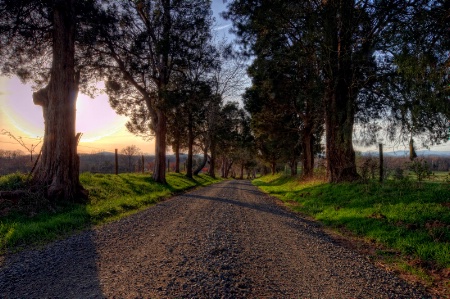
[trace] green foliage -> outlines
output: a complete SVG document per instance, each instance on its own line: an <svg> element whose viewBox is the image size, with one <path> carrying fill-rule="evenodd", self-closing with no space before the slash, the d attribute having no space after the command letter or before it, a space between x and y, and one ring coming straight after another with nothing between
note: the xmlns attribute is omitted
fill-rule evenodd
<svg viewBox="0 0 450 299"><path fill-rule="evenodd" d="M148 175L134 174L123 174L117 175L83 173L80 177L80 181L89 192L90 203L86 205L76 204L70 204L54 207L52 211L45 211L32 216L16 212L0 218L0 251L13 250L29 244L42 244L71 234L75 231L83 230L94 225L98 225L118 219L144 209L156 203L161 199L191 188L208 185L219 181L206 175L197 176L193 179L188 179L184 175L172 173L167 175L167 185L156 183ZM20 173L0 178L0 190L13 190L17 187L24 187L17 182L24 178Z"/></svg>
<svg viewBox="0 0 450 299"><path fill-rule="evenodd" d="M430 167L426 160L422 159L415 159L415 160L410 163L409 162L408 169L414 173L416 177L419 182L423 181L423 179L428 178L432 175L432 173L430 169Z"/></svg>
<svg viewBox="0 0 450 299"><path fill-rule="evenodd" d="M383 184L372 182L365 184L356 183L334 184L325 183L321 181L299 182L295 179L277 175L265 176L252 182L266 192L274 195L286 202L294 202L293 209L313 216L325 224L335 227L343 227L369 240L375 241L400 251L404 254L415 256L425 261L431 262L443 268L450 266L450 211L447 205L450 200L449 184L441 183L424 183L419 187L407 181L390 181Z"/></svg>
<svg viewBox="0 0 450 299"><path fill-rule="evenodd" d="M365 157L367 158L358 159L362 161L358 161L360 165L358 165L359 167L359 173L361 177L361 180L366 183L369 182L370 179L374 179L377 171L379 169L378 160L372 157Z"/></svg>
<svg viewBox="0 0 450 299"><path fill-rule="evenodd" d="M174 2L157 0L149 1L107 1L104 12L111 20L111 29L102 33L109 36L97 45L95 50L102 54L98 56L98 63L108 70L108 80L106 84L106 92L112 107L118 113L129 117L126 127L130 132L148 138L153 134L148 130L155 131L157 118L155 112L162 111L169 115L172 109L181 103L173 103L172 92L185 91L178 80L180 76L191 79L193 74L201 67L210 68L213 60L214 50L210 42L211 38L212 15L209 1L201 0L178 1Z"/></svg>
<svg viewBox="0 0 450 299"><path fill-rule="evenodd" d="M18 172L13 174L2 176L0 176L0 191L11 191L23 188L26 186L27 177L25 174L19 173Z"/></svg>

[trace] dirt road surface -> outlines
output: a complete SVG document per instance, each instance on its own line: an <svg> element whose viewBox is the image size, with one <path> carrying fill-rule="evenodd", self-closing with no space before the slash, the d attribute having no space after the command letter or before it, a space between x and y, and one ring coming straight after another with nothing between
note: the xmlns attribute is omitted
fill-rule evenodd
<svg viewBox="0 0 450 299"><path fill-rule="evenodd" d="M126 218L54 243L39 250L30 250L4 257L0 262L0 298L206 298L425 298L429 296L390 274L374 267L367 259L341 246L321 230L320 226L284 209L276 204L276 200L260 192L247 181L224 181L224 182L171 198L147 210Z"/></svg>

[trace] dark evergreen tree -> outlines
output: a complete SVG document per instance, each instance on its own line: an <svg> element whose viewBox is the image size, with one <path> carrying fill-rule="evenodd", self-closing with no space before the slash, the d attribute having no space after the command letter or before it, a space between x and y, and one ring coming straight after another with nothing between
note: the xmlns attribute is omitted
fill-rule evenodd
<svg viewBox="0 0 450 299"><path fill-rule="evenodd" d="M235 1L229 4L229 12L225 15L233 21L235 30L249 55L256 55L257 59L273 60L275 64L284 61L275 54L281 49L298 47L297 56L306 58L299 62L307 70L315 71L315 79L310 82L319 82L318 86L323 86L322 106L325 120L326 146L328 177L331 182L350 181L358 179L355 162L355 153L353 149L353 130L356 117L361 121L369 122L374 118L386 116L381 110L403 111L399 123L415 122L421 130L427 126L435 129L444 127L436 108L447 114L448 101L434 100L438 90L443 94L446 78L442 75L448 68L448 39L442 26L448 18L448 6L442 1L418 1L390 0L376 1L332 0L320 2L302 1L279 1L255 0L253 1ZM408 61L405 65L421 67L421 74L428 73L427 79L421 82L408 77L401 62L404 58ZM433 45L439 58L440 63L433 65L436 57L423 65L424 58L410 60L413 57L429 57L427 50L413 45ZM415 101L396 100L399 88L404 90L404 94L410 96L414 94ZM425 112L415 113L406 107L411 103L415 107L433 107ZM266 73L266 78L272 78L278 72L270 70ZM425 99L419 96L420 92L428 95ZM407 28L419 24L418 29ZM413 32L414 38L409 37L409 32ZM418 44L413 41L420 38Z"/></svg>
<svg viewBox="0 0 450 299"><path fill-rule="evenodd" d="M98 61L107 71L108 76L107 91L110 97L111 106L119 113L131 117L126 127L133 133L148 134L150 129L154 134L155 140L155 166L153 177L155 181L165 183L167 126L171 106L169 93L177 88L173 82L174 74L182 72L187 68L190 61L202 58L205 41L210 40L210 30L212 19L209 0L192 0L186 1L172 0L130 1L109 1L109 5L105 5L105 11L115 22L103 31L103 39L95 45L94 50L101 55Z"/></svg>
<svg viewBox="0 0 450 299"><path fill-rule="evenodd" d="M80 88L87 91L90 74L85 72L86 58L86 45L96 39L96 30L98 23L92 21L97 12L96 1L51 0L33 1L24 0L18 1L0 0L0 64L2 73L8 75L16 74L24 81L34 83L37 90L33 95L33 100L36 105L42 106L45 123L45 129L41 157L33 178L34 183L44 189L49 199L54 200L76 201L85 198L86 194L79 181L79 159L77 153L77 145L79 137L75 131L75 111L77 95Z"/></svg>

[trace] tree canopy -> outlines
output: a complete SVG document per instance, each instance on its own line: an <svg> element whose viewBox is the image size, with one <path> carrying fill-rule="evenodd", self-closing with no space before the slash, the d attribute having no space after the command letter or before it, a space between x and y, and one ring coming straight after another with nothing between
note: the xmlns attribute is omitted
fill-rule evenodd
<svg viewBox="0 0 450 299"><path fill-rule="evenodd" d="M388 127L392 132L395 128L408 135L425 133L431 142L439 142L447 138L445 121L449 116L448 71L449 46L444 21L448 19L449 6L442 1L413 1L397 0L371 1L270 1L266 0L238 1L230 3L225 17L233 21L234 29L246 54L255 57L250 69L253 85L247 94L247 108L251 111L263 111L265 106L269 115L282 121L289 111L295 111L302 121L297 123L298 128L305 127L305 115L319 121L313 130L304 130L299 138L311 137L323 130L325 134L328 177L331 182L350 181L358 179L353 148L353 137L355 121L375 131L381 127L376 122L394 122ZM279 110L282 114L270 111L290 101L295 105ZM262 129L268 134L271 129Z"/></svg>

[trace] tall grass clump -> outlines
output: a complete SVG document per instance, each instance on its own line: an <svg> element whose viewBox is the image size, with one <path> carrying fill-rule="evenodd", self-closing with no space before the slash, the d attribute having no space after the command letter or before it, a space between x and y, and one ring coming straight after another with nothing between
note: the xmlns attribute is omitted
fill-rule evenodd
<svg viewBox="0 0 450 299"><path fill-rule="evenodd" d="M27 187L27 176L28 175L17 172L16 173L2 176L0 176L0 191L12 191L20 189L23 189Z"/></svg>

